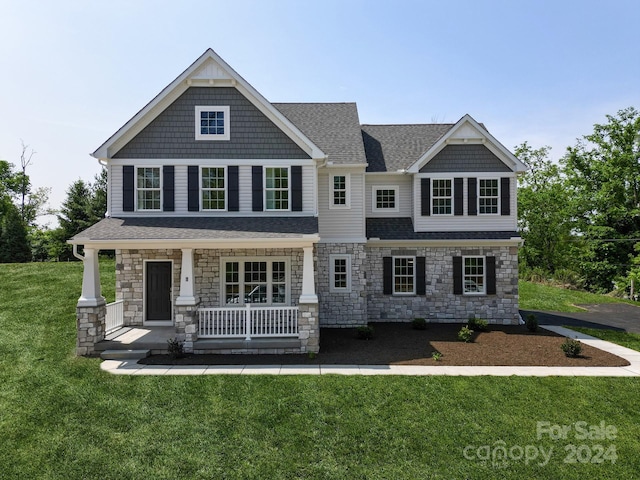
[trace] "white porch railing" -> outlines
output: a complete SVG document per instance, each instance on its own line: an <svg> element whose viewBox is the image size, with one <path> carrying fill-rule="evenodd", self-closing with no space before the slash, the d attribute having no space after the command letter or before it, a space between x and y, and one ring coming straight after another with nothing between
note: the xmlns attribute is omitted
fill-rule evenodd
<svg viewBox="0 0 640 480"><path fill-rule="evenodd" d="M245 308L236 307L216 308L202 308L198 310L199 323L198 338L243 338L247 340L257 337L298 337L298 307L258 307L247 304Z"/></svg>
<svg viewBox="0 0 640 480"><path fill-rule="evenodd" d="M123 306L123 300L120 300L106 305L105 330L107 334L123 325L123 315L124 311Z"/></svg>

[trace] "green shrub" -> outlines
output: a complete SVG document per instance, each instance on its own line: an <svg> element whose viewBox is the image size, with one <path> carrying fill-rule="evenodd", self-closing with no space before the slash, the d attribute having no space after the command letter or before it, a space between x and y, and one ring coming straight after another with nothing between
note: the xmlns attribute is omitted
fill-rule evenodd
<svg viewBox="0 0 640 480"><path fill-rule="evenodd" d="M561 346L562 351L564 352L565 356L570 357L577 357L581 354L582 348L581 342L579 340L573 339L567 337Z"/></svg>
<svg viewBox="0 0 640 480"><path fill-rule="evenodd" d="M412 322L412 328L416 330L426 330L427 326L427 323L425 318L414 318Z"/></svg>
<svg viewBox="0 0 640 480"><path fill-rule="evenodd" d="M463 342L468 343L472 341L473 337L474 331L465 326L464 325L458 333L458 339Z"/></svg>
<svg viewBox="0 0 640 480"><path fill-rule="evenodd" d="M488 331L488 321L484 319L472 317L470 317L468 323L468 327L472 330L484 332Z"/></svg>
<svg viewBox="0 0 640 480"><path fill-rule="evenodd" d="M177 359L185 357L184 348L184 343L174 338L167 339L168 349L168 353L171 359Z"/></svg>
<svg viewBox="0 0 640 480"><path fill-rule="evenodd" d="M431 357L432 355L432 359L437 362L438 361L443 357L442 353L438 351L433 351Z"/></svg>
<svg viewBox="0 0 640 480"><path fill-rule="evenodd" d="M372 339L374 334L374 328L370 326L360 326L356 328L357 337L360 339L367 340Z"/></svg>
<svg viewBox="0 0 640 480"><path fill-rule="evenodd" d="M537 317L533 314L528 314L525 321L525 324L528 330L532 332L536 332L538 329L538 322Z"/></svg>

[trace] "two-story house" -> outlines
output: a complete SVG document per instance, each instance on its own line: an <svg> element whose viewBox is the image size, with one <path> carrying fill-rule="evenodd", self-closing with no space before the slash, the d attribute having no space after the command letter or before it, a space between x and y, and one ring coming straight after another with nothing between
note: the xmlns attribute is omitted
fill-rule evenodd
<svg viewBox="0 0 640 480"><path fill-rule="evenodd" d="M210 48L92 154L108 170L108 212L103 220L72 238L70 244L83 246L84 278L78 306L78 355L93 354L96 343L104 339L106 331L121 327L170 327L187 351L318 352L320 326L356 326L372 321L408 321L421 316L432 322L465 322L471 315L507 325L518 321L518 247L522 241L516 230L516 176L526 167L468 114L454 124L388 125L361 125L354 103L270 103ZM116 249L116 303L106 306L101 294L97 255L103 249Z"/></svg>

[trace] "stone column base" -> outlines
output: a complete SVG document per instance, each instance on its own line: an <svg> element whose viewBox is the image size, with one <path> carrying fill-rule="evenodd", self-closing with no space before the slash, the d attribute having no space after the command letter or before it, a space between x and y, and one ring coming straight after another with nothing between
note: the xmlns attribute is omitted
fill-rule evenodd
<svg viewBox="0 0 640 480"><path fill-rule="evenodd" d="M106 305L104 305L89 307L77 307L77 333L76 354L79 356L96 356L95 344L105 339L105 327Z"/></svg>
<svg viewBox="0 0 640 480"><path fill-rule="evenodd" d="M299 309L298 325L299 331L299 336L301 344L300 349L301 353L319 353L319 345L320 333L318 319L318 303L301 303L298 305Z"/></svg>
<svg viewBox="0 0 640 480"><path fill-rule="evenodd" d="M185 353L193 353L194 343L198 337L198 317L197 313L198 305L182 305L180 306L175 306L175 317L176 339L183 342Z"/></svg>

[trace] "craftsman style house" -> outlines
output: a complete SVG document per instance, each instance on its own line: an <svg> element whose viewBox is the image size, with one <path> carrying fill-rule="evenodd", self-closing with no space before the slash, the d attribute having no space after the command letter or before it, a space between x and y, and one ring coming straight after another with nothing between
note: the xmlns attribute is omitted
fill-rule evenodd
<svg viewBox="0 0 640 480"><path fill-rule="evenodd" d="M471 315L506 324L518 323L518 246L522 243L516 228L516 175L526 167L473 118L467 115L454 124L361 125L354 103L270 103L210 48L92 154L108 169L108 209L106 218L69 240L84 263L82 294L78 303L78 355L91 355L107 332L122 327L170 327L187 351L262 352L318 352L320 326L356 326L372 321L408 321L421 316L432 322L465 322ZM101 294L97 255L103 249L116 249L116 302L107 306Z"/></svg>

